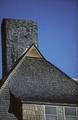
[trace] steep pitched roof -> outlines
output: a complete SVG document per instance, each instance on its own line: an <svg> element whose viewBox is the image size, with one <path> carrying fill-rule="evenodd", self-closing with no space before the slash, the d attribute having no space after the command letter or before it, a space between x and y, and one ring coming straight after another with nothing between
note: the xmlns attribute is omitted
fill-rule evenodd
<svg viewBox="0 0 78 120"><path fill-rule="evenodd" d="M64 105L67 104L73 104L77 106L78 102L78 84L69 77L64 73L52 64L47 61L42 55L38 49L33 45L23 54L19 60L17 65L16 66L12 71L2 86L0 90L0 119L2 120L6 119L6 120L10 119L17 120L17 119L21 120L22 113L20 112L21 110L21 102L23 101L29 103L42 103L46 104L47 103L56 104L60 103ZM19 115L20 113L20 117ZM16 109L17 108L19 109Z"/></svg>
<svg viewBox="0 0 78 120"><path fill-rule="evenodd" d="M3 91L5 89L6 85L7 82L8 86L8 87L11 93L12 94L17 98L18 98L24 101L35 102L48 102L53 103L51 102L64 103L74 103L74 104L78 103L78 84L60 70L56 67L50 63L46 60L45 59L41 54L39 50L33 45L23 56L15 68L11 73L2 87L0 91L0 95L2 90Z"/></svg>

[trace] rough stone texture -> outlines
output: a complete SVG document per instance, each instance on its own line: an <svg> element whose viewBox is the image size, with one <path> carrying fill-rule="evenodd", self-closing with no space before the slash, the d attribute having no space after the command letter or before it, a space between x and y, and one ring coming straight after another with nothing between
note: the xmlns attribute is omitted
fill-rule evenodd
<svg viewBox="0 0 78 120"><path fill-rule="evenodd" d="M3 73L4 75L8 73L15 63L20 57L26 49L30 47L33 43L37 46L38 44L37 40L38 38L37 24L35 22L31 21L27 20L29 21L22 20L6 19L4 19L2 23L2 38L3 42L2 40L3 50Z"/></svg>

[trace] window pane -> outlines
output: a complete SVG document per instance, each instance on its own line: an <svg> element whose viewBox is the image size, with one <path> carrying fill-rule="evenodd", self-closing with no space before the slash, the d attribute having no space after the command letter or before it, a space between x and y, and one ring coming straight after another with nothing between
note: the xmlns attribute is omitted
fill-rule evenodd
<svg viewBox="0 0 78 120"><path fill-rule="evenodd" d="M48 114L56 114L56 107L52 106L45 106L45 113Z"/></svg>
<svg viewBox="0 0 78 120"><path fill-rule="evenodd" d="M71 115L76 116L76 108L68 107L66 107L65 110L65 115Z"/></svg>
<svg viewBox="0 0 78 120"><path fill-rule="evenodd" d="M66 117L66 120L77 120L77 118L75 117Z"/></svg>
<svg viewBox="0 0 78 120"><path fill-rule="evenodd" d="M56 116L48 115L47 113L46 118L46 120L57 120L57 117Z"/></svg>

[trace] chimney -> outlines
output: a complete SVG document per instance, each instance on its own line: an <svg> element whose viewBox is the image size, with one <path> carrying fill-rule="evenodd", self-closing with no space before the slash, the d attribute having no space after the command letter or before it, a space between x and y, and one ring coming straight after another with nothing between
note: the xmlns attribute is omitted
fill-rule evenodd
<svg viewBox="0 0 78 120"><path fill-rule="evenodd" d="M3 19L2 24L2 57L3 61L2 59L3 63L3 76L7 75L15 63L20 57L26 49L28 49L34 42L37 47L38 45L38 43L37 38L38 40L37 24L33 21L29 20L27 21L23 20L11 19Z"/></svg>

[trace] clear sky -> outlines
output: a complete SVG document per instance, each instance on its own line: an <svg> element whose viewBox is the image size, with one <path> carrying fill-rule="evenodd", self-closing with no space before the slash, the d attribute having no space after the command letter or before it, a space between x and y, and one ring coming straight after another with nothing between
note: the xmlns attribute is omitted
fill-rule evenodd
<svg viewBox="0 0 78 120"><path fill-rule="evenodd" d="M38 24L38 31L39 47L40 51L41 51L45 58L55 65L71 77L78 78L78 38L78 0L0 0L0 24L3 18L28 19L30 19L35 20ZM2 71L1 52L1 33L0 35L0 79L1 77Z"/></svg>

